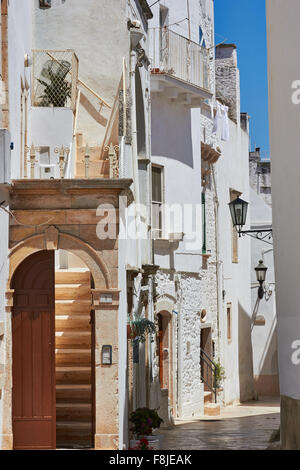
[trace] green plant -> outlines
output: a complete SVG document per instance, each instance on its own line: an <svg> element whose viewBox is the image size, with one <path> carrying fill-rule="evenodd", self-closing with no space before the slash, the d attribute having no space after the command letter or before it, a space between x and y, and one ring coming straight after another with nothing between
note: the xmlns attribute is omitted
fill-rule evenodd
<svg viewBox="0 0 300 470"><path fill-rule="evenodd" d="M215 378L215 384L216 388L219 388L224 380L226 379L225 370L223 366L222 366L220 362L216 362L215 365L215 370L214 374Z"/></svg>
<svg viewBox="0 0 300 470"><path fill-rule="evenodd" d="M129 419L132 424L131 431L137 436L144 436L151 435L153 429L159 428L163 420L158 414L156 410L143 407L145 408L139 408L132 412Z"/></svg>
<svg viewBox="0 0 300 470"><path fill-rule="evenodd" d="M53 67L50 63L44 71L43 69L42 76L49 80L47 82L41 79L37 79L40 84L44 86L43 95L38 98L42 98L41 105L44 106L48 106L52 105L55 107L64 107L66 104L68 98L71 98L71 85L67 80L66 82L66 77L69 72L69 67L63 64L57 67Z"/></svg>
<svg viewBox="0 0 300 470"><path fill-rule="evenodd" d="M156 329L155 324L151 321L145 318L137 318L133 320L128 319L128 322L131 328L131 332L132 332L131 336L132 340L136 335L142 344L146 341L146 336L147 334L152 335L156 333Z"/></svg>

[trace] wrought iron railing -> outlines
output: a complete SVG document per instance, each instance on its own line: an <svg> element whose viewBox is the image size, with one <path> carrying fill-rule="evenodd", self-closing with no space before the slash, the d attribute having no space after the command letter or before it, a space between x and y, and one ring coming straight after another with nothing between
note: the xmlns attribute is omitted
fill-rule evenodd
<svg viewBox="0 0 300 470"><path fill-rule="evenodd" d="M201 379L207 386L214 395L215 404L216 402L217 404L217 386L216 379L217 369L216 364L212 360L206 353L202 348L200 348L201 370Z"/></svg>
<svg viewBox="0 0 300 470"><path fill-rule="evenodd" d="M35 147L32 143L31 147L27 147L25 150L26 156L25 154L26 161L25 166L26 170L24 176L25 179L69 179L73 177L72 172L72 145L68 147L61 146L54 149L54 155L51 156L50 147Z"/></svg>
<svg viewBox="0 0 300 470"><path fill-rule="evenodd" d="M210 89L209 80L209 61L208 52L206 48L166 28L153 28L149 30L150 40L150 56L152 73L163 73L167 74L194 85L208 90Z"/></svg>

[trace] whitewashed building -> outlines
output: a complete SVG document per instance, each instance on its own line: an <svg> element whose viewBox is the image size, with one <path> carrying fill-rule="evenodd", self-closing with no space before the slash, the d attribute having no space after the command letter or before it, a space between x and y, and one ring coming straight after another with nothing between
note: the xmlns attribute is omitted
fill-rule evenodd
<svg viewBox="0 0 300 470"><path fill-rule="evenodd" d="M281 445L284 450L300 450L299 420L300 414L300 391L299 358L300 336L299 295L298 281L299 277L299 224L298 211L300 199L299 186L299 160L298 156L300 115L299 109L299 65L293 54L300 49L300 39L298 21L300 5L297 0L284 3L279 0L266 0L267 14L268 65L269 95L270 149L272 159L272 198L274 249L274 259L276 283L276 306L278 337L278 358L281 404Z"/></svg>

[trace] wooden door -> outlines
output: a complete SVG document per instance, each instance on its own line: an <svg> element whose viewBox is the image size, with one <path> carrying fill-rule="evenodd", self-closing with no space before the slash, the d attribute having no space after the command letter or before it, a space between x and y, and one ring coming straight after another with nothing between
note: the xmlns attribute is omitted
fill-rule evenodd
<svg viewBox="0 0 300 470"><path fill-rule="evenodd" d="M54 251L41 251L30 256L19 266L13 278L12 285L14 291L14 305L12 317L12 361L13 379L12 410L14 449L56 449L56 441L55 354L55 308L54 285Z"/></svg>
<svg viewBox="0 0 300 470"><path fill-rule="evenodd" d="M159 364L159 370L160 388L163 389L164 387L164 377L163 356L163 332L162 321L162 317L159 313L158 317L159 329L158 328L157 339L158 350Z"/></svg>

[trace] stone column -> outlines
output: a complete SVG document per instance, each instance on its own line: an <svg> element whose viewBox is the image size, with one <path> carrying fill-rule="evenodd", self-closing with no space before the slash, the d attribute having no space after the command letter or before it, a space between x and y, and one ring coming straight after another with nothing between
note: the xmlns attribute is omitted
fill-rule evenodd
<svg viewBox="0 0 300 470"><path fill-rule="evenodd" d="M95 416L95 449L102 450L118 450L119 446L119 396L118 373L118 301L119 291L103 291L93 290L93 308L95 311L95 401L96 405ZM107 365L102 364L101 352L104 345L112 345L112 365ZM106 296L106 302L101 301L102 295Z"/></svg>

